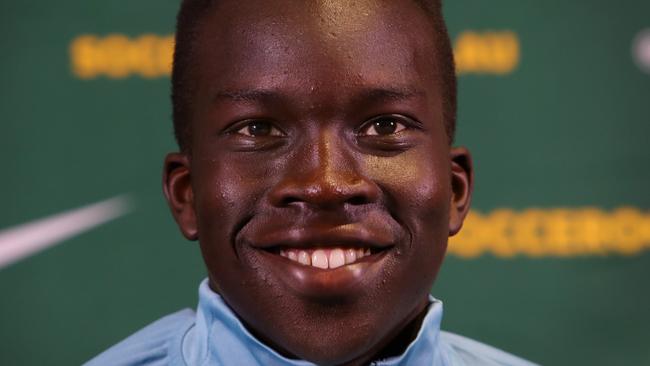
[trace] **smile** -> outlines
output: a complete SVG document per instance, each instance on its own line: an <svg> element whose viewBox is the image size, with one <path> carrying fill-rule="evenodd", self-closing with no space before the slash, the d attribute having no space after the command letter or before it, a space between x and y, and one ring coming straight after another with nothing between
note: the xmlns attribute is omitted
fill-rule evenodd
<svg viewBox="0 0 650 366"><path fill-rule="evenodd" d="M319 302L334 299L358 299L359 294L382 286L387 271L391 272L396 264L396 253L393 249L399 245L399 239L387 224L375 225L373 221L369 221L364 224L356 223L335 226L315 225L308 227L283 227L274 230L261 227L250 226L242 231L239 240L242 256L251 258L252 268L258 273L262 272L285 286L289 292L303 298L310 298Z"/></svg>
<svg viewBox="0 0 650 366"><path fill-rule="evenodd" d="M354 248L348 244L348 246L288 247L281 247L269 250L259 250L255 251L263 260L265 268L295 293L312 298L355 297L366 288L372 288L381 282L387 261L392 251L388 248Z"/></svg>
<svg viewBox="0 0 650 366"><path fill-rule="evenodd" d="M305 266L310 266L323 269L334 269L343 266L352 264L372 254L370 248L358 248L324 247L326 248L309 249L286 248L279 251L280 256L287 258L292 261L296 262Z"/></svg>

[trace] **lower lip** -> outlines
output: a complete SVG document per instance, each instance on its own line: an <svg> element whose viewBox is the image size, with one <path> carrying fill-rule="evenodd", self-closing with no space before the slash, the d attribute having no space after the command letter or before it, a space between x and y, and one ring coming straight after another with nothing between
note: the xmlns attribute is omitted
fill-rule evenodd
<svg viewBox="0 0 650 366"><path fill-rule="evenodd" d="M391 250L387 249L361 259L357 262L332 269L321 269L316 267L304 265L281 256L264 250L257 250L270 266L273 273L292 290L299 295L316 298L344 297L357 293L370 284L380 281L379 277L387 257L387 253Z"/></svg>

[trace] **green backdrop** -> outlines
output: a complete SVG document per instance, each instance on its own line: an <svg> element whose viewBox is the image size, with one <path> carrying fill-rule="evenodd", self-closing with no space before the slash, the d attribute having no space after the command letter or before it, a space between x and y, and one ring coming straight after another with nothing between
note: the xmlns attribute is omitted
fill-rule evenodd
<svg viewBox="0 0 650 366"><path fill-rule="evenodd" d="M119 195L129 202L132 210L116 219L62 241L55 246L0 269L0 365L77 365L148 323L182 307L195 307L197 285L205 274L196 243L185 242L176 229L161 194L160 177L163 154L175 148L172 136L168 78L152 59L165 63L164 46L173 30L178 1L142 1L23 0L0 3L1 55L0 62L0 151L4 163L0 175L3 208L0 214L0 236L16 226ZM448 0L444 8L456 47L465 47L459 58L459 143L474 151L476 170L475 210L487 215L501 208L519 212L532 208L540 210L594 208L609 220L614 209L630 206L642 213L633 230L648 230L650 201L650 32L650 1L515 1ZM477 256L449 255L432 293L445 302L444 328L491 344L546 365L650 365L650 240L642 241L638 247L624 255L615 249L598 254L584 253L526 255L525 250L506 257L489 251ZM132 70L112 58L126 57L113 51L126 41L153 49L131 57ZM93 37L86 49L75 49L84 35ZM110 34L123 35L110 47L104 42ZM150 33L150 43L139 37Z"/></svg>

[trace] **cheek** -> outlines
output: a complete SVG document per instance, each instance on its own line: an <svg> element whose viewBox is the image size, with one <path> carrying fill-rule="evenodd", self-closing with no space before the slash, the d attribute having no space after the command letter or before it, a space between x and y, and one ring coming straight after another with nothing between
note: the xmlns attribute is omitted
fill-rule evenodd
<svg viewBox="0 0 650 366"><path fill-rule="evenodd" d="M424 251L428 248L436 249L430 253L418 253L434 255L446 247L448 232L449 209L451 193L451 176L448 155L441 151L437 151L432 154L430 150L426 154L421 150L412 150L393 157L373 157L366 165L367 173L384 191L387 206L393 216L405 226L412 236L413 245L417 247L419 252Z"/></svg>
<svg viewBox="0 0 650 366"><path fill-rule="evenodd" d="M449 161L446 154L445 158L441 157L442 153L432 154L424 154L420 151L412 150L393 157L372 157L366 161L366 174L384 189L388 206L395 208L403 214L414 215L422 218L441 211L448 212L451 190L451 177Z"/></svg>
<svg viewBox="0 0 650 366"><path fill-rule="evenodd" d="M254 209L254 205L263 194L268 176L268 172L260 168L259 164L255 166L249 162L232 162L224 164L227 159L219 159L205 160L192 167L192 177L195 205L200 221L203 216L207 220L214 218L219 218L225 220L236 220L249 213Z"/></svg>
<svg viewBox="0 0 650 366"><path fill-rule="evenodd" d="M228 159L205 159L192 165L192 183L194 195L194 205L197 216L199 240L204 259L210 272L218 271L237 264L237 254L233 244L236 232L251 216L254 212L257 204L262 196L266 182L263 174L244 165L232 164L223 164Z"/></svg>

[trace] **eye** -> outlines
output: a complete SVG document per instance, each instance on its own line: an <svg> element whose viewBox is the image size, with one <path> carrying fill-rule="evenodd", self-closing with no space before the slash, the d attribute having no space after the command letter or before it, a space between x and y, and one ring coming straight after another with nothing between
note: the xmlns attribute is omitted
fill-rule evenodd
<svg viewBox="0 0 650 366"><path fill-rule="evenodd" d="M400 122L398 118L390 116L376 118L370 121L361 129L360 134L368 136L385 136L397 133L407 128L404 124Z"/></svg>
<svg viewBox="0 0 650 366"><path fill-rule="evenodd" d="M281 136L284 134L271 123L266 121L258 120L253 120L248 122L235 132L246 136L255 137L277 136Z"/></svg>

